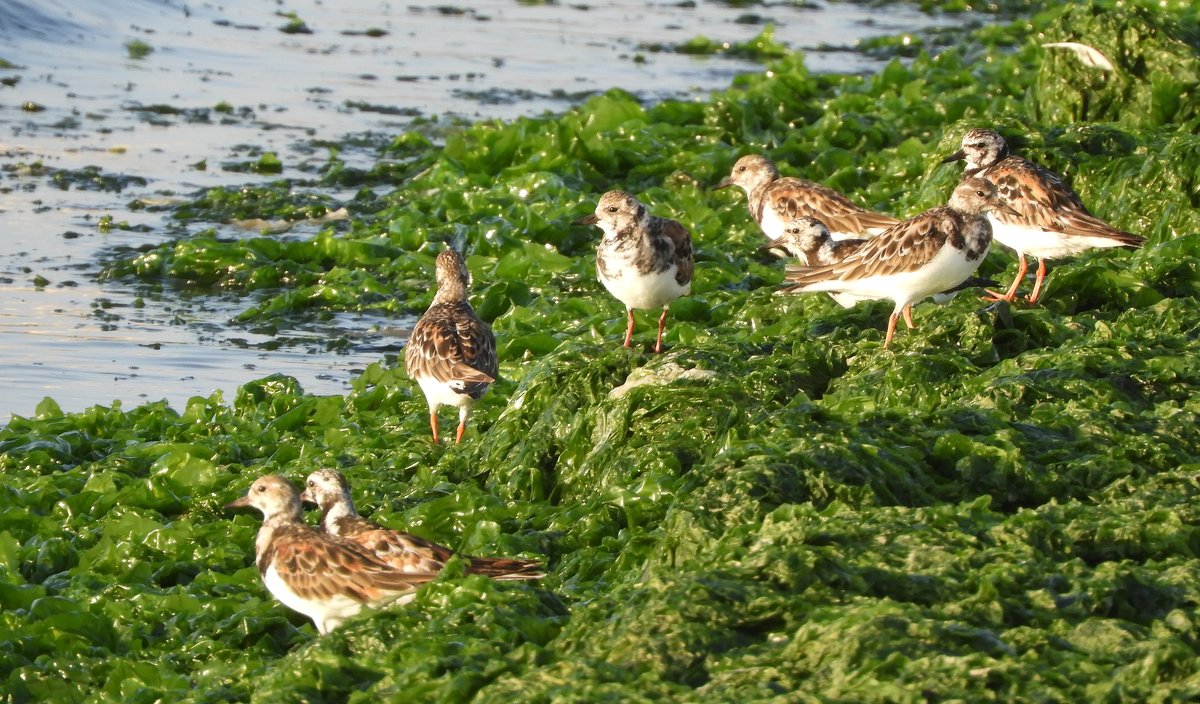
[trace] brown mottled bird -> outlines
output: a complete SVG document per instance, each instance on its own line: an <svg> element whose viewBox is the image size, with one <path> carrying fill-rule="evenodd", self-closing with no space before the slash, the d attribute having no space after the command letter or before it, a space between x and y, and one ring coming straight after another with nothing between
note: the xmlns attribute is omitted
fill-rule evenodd
<svg viewBox="0 0 1200 704"><path fill-rule="evenodd" d="M457 406L459 410L459 422L455 441L461 443L472 404L485 394L497 377L498 367L494 335L489 325L477 317L468 301L470 276L462 257L452 248L439 253L436 262L437 292L431 305L414 327L405 350L405 367L410 377L417 381L425 396L430 410L430 422L434 443L439 442L437 412L441 405Z"/></svg>
<svg viewBox="0 0 1200 704"><path fill-rule="evenodd" d="M301 500L318 506L322 512L321 525L326 533L351 541L369 550L380 560L402 572L419 574L438 573L455 554L451 549L408 533L386 528L359 515L355 509L348 484L342 474L333 469L321 469L309 474ZM466 571L500 580L520 580L537 579L544 576L537 562L527 560L460 556L467 564Z"/></svg>
<svg viewBox="0 0 1200 704"><path fill-rule="evenodd" d="M1019 262L1017 277L1005 294L993 294L993 300L1012 301L1027 271L1026 254L1037 258L1038 264L1034 287L1027 300L1031 303L1037 303L1046 274L1045 260L1071 256L1093 248L1121 247L1138 248L1146 242L1144 237L1120 230L1092 215L1077 196L1057 175L1024 158L1009 154L1007 143L1001 135L990 129L972 129L965 134L958 151L944 159L943 163L966 160L965 175L984 178L994 183L1011 211L994 211L988 215L996 241L1015 251Z"/></svg>
<svg viewBox="0 0 1200 704"><path fill-rule="evenodd" d="M854 253L869 240L863 239L833 239L827 227L817 219L806 216L798 216L786 223L783 234L779 237L762 246L764 250L777 249L798 260L800 264L812 267L837 263ZM946 304L964 289L979 288L996 284L994 280L972 276L950 290L933 294L931 298L938 304ZM865 299L848 293L830 292L830 296L843 307L848 308Z"/></svg>
<svg viewBox="0 0 1200 704"><path fill-rule="evenodd" d="M833 239L828 227L819 219L809 216L795 216L783 224L782 234L760 247L764 250L780 249L806 266L816 266L836 263L855 251L868 240L862 239Z"/></svg>
<svg viewBox="0 0 1200 704"><path fill-rule="evenodd" d="M634 325L634 309L662 309L654 351L660 352L670 302L689 293L694 270L692 238L687 229L675 220L650 215L644 205L628 192L613 190L602 195L593 213L577 220L574 224L596 224L604 233L597 250L596 264L599 281L627 307L628 323L624 346L630 348Z"/></svg>
<svg viewBox="0 0 1200 704"><path fill-rule="evenodd" d="M741 158L734 164L730 176L714 186L714 190L736 185L746 191L750 213L768 239L775 240L783 236L788 223L797 217L806 216L815 218L826 226L834 239L863 238L875 235L897 224L898 219L862 208L835 190L813 182L793 177L781 177L774 163L762 155L748 155Z"/></svg>
<svg viewBox="0 0 1200 704"><path fill-rule="evenodd" d="M956 187L947 205L931 209L900 223L865 243L838 263L813 267L789 265L785 292L823 291L852 296L859 300L892 299L896 307L890 317L885 342L885 348L893 337L897 318L903 313L907 325L912 329L911 306L926 297L953 289L970 277L982 262L992 240L991 226L984 214L993 210L1006 208L995 187L984 179L966 178Z"/></svg>
<svg viewBox="0 0 1200 704"><path fill-rule="evenodd" d="M266 474L252 483L246 495L228 504L226 508L253 507L263 513L263 522L256 539L255 548L256 564L267 590L286 606L312 619L319 633L325 634L367 606L375 607L392 602L404 603L411 600L419 586L436 578L436 573L407 573L398 571L361 546L315 530L304 523L301 502L295 487L282 476Z"/></svg>

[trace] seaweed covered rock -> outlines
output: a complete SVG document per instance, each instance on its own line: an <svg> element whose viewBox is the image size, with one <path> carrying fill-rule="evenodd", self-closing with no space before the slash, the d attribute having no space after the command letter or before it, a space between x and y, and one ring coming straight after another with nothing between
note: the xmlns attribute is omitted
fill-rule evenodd
<svg viewBox="0 0 1200 704"><path fill-rule="evenodd" d="M1061 4L1043 31L1046 55L1038 69L1036 81L1026 101L1033 119L1050 124L1109 121L1137 127L1153 127L1167 124L1200 125L1200 33L1185 31L1177 18L1138 5L1091 2Z"/></svg>

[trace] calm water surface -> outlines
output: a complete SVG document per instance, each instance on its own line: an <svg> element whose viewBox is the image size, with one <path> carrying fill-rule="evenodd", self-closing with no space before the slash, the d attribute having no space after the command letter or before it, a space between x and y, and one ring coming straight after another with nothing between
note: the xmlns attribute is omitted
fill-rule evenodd
<svg viewBox="0 0 1200 704"><path fill-rule="evenodd" d="M95 280L103 255L120 246L151 244L213 226L224 236L245 236L235 226L201 222L185 231L156 212L129 210L134 199L160 203L207 187L255 182L261 177L224 170L220 164L257 160L256 148L277 152L288 176L304 177L330 156L318 143L402 132L414 117L508 118L565 109L590 93L620 86L648 100L702 98L759 65L718 56L694 57L649 49L704 36L715 41L744 42L772 23L777 41L806 50L813 70L867 72L878 66L852 48L862 38L911 32L962 20L932 17L902 6L871 7L854 4L754 5L605 2L573 4L476 1L459 5L357 0L221 3L162 0L0 0L0 57L14 66L0 69L0 254L1 424L13 414L28 416L46 395L70 411L119 400L127 406L164 398L179 410L189 397L223 390L228 400L240 384L277 372L295 376L310 393L341 393L362 367L397 354L413 320L345 314L271 335L256 335L230 321L251 302L223 296L150 295L144 288ZM139 177L119 189L55 183L46 170L80 169L96 166L106 175ZM101 231L97 223L106 215L145 231ZM224 122L211 109L222 102L234 108L237 119ZM132 59L126 46L137 41L153 49L145 58ZM311 33L284 33L291 12ZM319 228L310 224L281 236L309 237ZM339 155L347 160L372 158L365 149Z"/></svg>

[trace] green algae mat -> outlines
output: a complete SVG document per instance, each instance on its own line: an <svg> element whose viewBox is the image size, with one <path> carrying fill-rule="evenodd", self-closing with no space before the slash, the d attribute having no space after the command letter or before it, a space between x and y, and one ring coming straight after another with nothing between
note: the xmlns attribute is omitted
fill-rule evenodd
<svg viewBox="0 0 1200 704"><path fill-rule="evenodd" d="M595 97L566 114L398 136L368 171L332 162L320 182L209 190L173 214L192 221L315 217L344 206L352 216L310 240L197 236L114 258L105 272L186 292L255 291L270 294L236 321L250 327L342 309L416 314L430 302L433 257L449 243L465 251L475 279L473 303L497 331L502 379L478 406L462 446L431 445L424 399L393 358L369 367L345 396L309 396L289 377L273 376L172 409L161 402L64 414L51 399L0 430L0 701L13 702L603 702L1183 701L1200 699L1200 305L1200 96L1200 13L1187 2L1034 6L925 50L885 40L871 50L914 54L869 77L810 75L800 56L758 41L767 68L703 102L642 105L621 91ZM971 295L915 309L917 326L881 348L889 301L842 310L825 296L776 296L782 266L756 252L761 240L740 193L710 191L741 153L767 152L785 171L837 187L869 207L906 216L942 202L960 173L940 163L970 126L1001 129L1016 151L1062 173L1099 216L1150 239L1142 251L1096 251L1052 266L1044 305L989 306ZM545 559L549 575L538 584L495 583L452 566L409 605L361 615L326 637L267 595L251 562L258 518L220 510L260 474L281 473L296 481L326 465L344 471L364 514L470 553ZM640 313L633 351L620 348L624 310L594 279L595 230L569 225L614 186L691 227L698 250L694 294L673 304L664 355L651 355L652 316ZM1086 42L1114 63L1105 72L1043 42ZM980 272L1007 283L1016 264L997 247ZM361 190L341 202L320 193L349 184Z"/></svg>

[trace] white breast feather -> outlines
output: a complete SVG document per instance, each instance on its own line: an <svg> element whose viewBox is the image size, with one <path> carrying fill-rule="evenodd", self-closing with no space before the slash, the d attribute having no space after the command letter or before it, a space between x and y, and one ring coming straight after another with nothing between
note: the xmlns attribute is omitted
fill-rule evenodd
<svg viewBox="0 0 1200 704"><path fill-rule="evenodd" d="M891 299L895 302L897 310L933 294L942 292L957 285L973 274L983 259L968 262L963 251L947 245L942 248L929 263L915 271L858 279L820 281L804 287L804 291L826 291L844 293L863 300Z"/></svg>
<svg viewBox="0 0 1200 704"><path fill-rule="evenodd" d="M346 619L358 613L362 609L362 604L347 596L338 595L327 601L309 600L298 595L284 582L273 565L268 568L263 576L264 583L269 591L284 605L312 619L320 633L325 633L334 628Z"/></svg>

